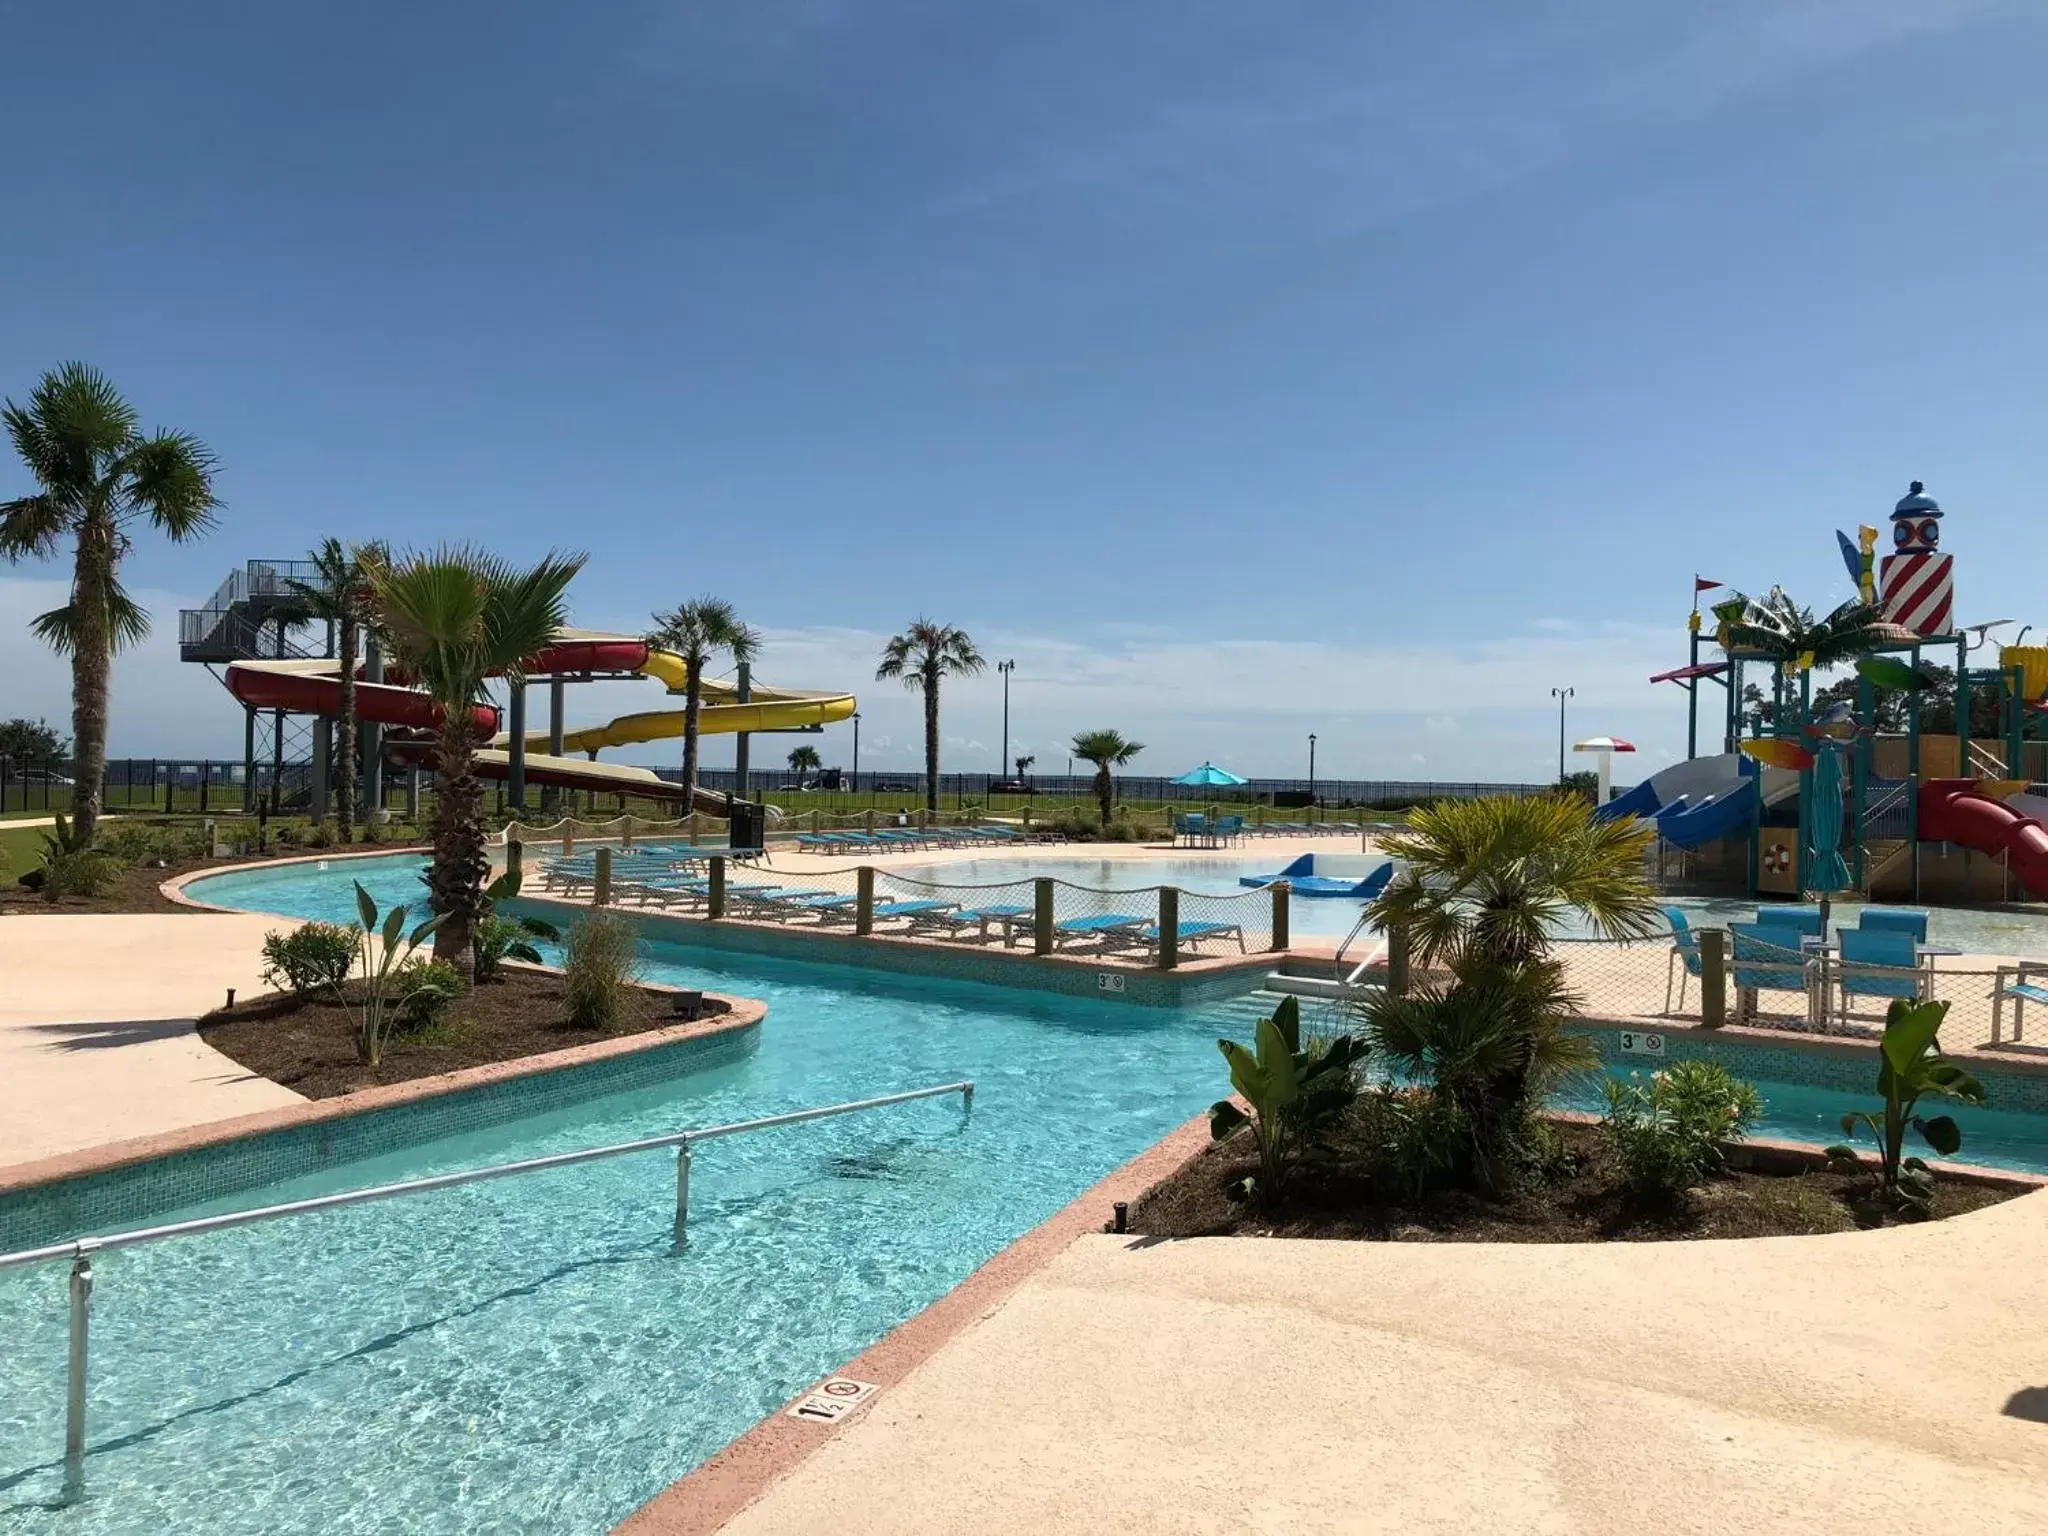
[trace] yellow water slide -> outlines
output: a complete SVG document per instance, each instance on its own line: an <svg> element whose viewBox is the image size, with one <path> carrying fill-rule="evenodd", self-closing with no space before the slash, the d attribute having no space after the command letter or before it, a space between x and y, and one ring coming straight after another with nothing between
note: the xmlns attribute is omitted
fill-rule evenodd
<svg viewBox="0 0 2048 1536"><path fill-rule="evenodd" d="M785 731L830 724L849 718L858 706L855 696L847 693L777 689L753 683L748 703L738 703L736 683L706 678L703 682L700 734ZM600 750L682 737L684 711L675 709L626 714L600 726L564 732L561 752L594 754ZM682 656L659 650L650 652L640 672L662 683L671 694L681 694L685 687L685 664ZM528 731L525 740L528 753L547 753L551 747L549 731Z"/></svg>

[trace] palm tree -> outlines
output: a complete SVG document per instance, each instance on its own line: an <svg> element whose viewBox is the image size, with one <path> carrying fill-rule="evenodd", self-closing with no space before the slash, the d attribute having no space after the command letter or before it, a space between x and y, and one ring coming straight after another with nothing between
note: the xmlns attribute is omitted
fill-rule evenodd
<svg viewBox="0 0 2048 1536"><path fill-rule="evenodd" d="M682 773L687 805L693 809L698 781L699 744L704 674L707 664L721 650L730 656L735 665L754 661L759 645L759 635L740 620L729 602L707 595L680 605L670 612L653 614L656 629L648 637L648 643L678 654L685 663L685 694Z"/></svg>
<svg viewBox="0 0 2048 1536"><path fill-rule="evenodd" d="M356 668L362 628L372 618L369 595L363 576L363 558L378 558L381 552L375 545L361 551L351 549L331 536L309 555L307 563L314 567L314 581L286 580L291 600L289 612L294 620L328 622L334 624L339 666L339 698L334 791L337 829L343 844L353 840L357 734Z"/></svg>
<svg viewBox="0 0 2048 1536"><path fill-rule="evenodd" d="M474 934L488 869L480 788L473 762L481 738L473 715L490 677L503 673L519 686L523 661L543 649L566 620L565 591L586 557L550 554L529 570L516 570L497 557L469 547L444 547L395 562L377 555L362 563L380 633L388 642L394 659L440 706L436 738L436 800L432 821L433 859L428 875L432 909L444 919L434 935L434 956L471 973Z"/></svg>
<svg viewBox="0 0 2048 1536"><path fill-rule="evenodd" d="M67 534L75 542L70 602L38 616L30 626L48 645L71 658L75 755L72 813L73 834L89 845L100 815L106 757L111 669L115 651L146 636L150 618L120 585L117 568L133 542L129 529L143 519L178 543L207 530L219 502L213 491L214 457L196 437L174 431L141 432L137 413L103 374L76 361L45 373L22 408L9 399L0 413L17 452L41 488L35 493L0 504L0 554L10 560L52 557Z"/></svg>
<svg viewBox="0 0 2048 1536"><path fill-rule="evenodd" d="M1380 849L1397 861L1398 875L1368 908L1372 924L1384 931L1397 925L1407 929L1414 957L1424 966L1519 966L1547 955L1551 939L1575 911L1603 938L1618 941L1644 937L1653 929L1657 903L1641 863L1655 829L1632 818L1595 820L1591 804L1575 796L1551 794L1524 798L1502 797L1441 801L1413 810L1404 828L1379 838Z"/></svg>
<svg viewBox="0 0 2048 1536"><path fill-rule="evenodd" d="M1126 739L1113 729L1099 729L1075 734L1070 747L1071 755L1096 764L1094 788L1100 809L1102 824L1106 828L1111 821L1113 793L1112 766L1124 766L1144 750L1144 744Z"/></svg>
<svg viewBox="0 0 2048 1536"><path fill-rule="evenodd" d="M1891 638L1880 607L1853 598L1817 621L1811 609L1802 608L1781 588L1774 586L1761 601L1739 594L1713 608L1718 621L1717 639L1724 649L1764 654L1780 666L1804 671L1827 668L1870 652Z"/></svg>
<svg viewBox="0 0 2048 1536"><path fill-rule="evenodd" d="M927 809L936 812L939 802L940 725L940 681L947 675L965 676L984 672L987 663L965 631L921 617L885 644L876 674L877 680L901 680L908 689L922 692L924 702Z"/></svg>
<svg viewBox="0 0 2048 1536"><path fill-rule="evenodd" d="M1029 754L1024 754L1016 757L1014 761L1016 776L1020 779L1024 779L1036 761L1035 755Z"/></svg>
<svg viewBox="0 0 2048 1536"><path fill-rule="evenodd" d="M788 765L796 777L798 789L803 789L808 774L821 768L821 759L816 749L807 744L794 748L788 755Z"/></svg>

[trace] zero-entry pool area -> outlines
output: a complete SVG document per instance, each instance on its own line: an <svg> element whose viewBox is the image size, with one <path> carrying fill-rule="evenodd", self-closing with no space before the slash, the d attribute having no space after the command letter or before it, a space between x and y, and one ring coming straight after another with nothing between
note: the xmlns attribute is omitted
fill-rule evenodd
<svg viewBox="0 0 2048 1536"><path fill-rule="evenodd" d="M649 978L765 1000L770 1011L752 1055L672 1081L389 1152L205 1206L151 1213L165 1220L645 1137L962 1079L978 1084L972 1107L938 1099L710 1143L696 1152L688 1244L673 1242L674 1156L653 1152L107 1253L96 1260L87 1497L60 1508L66 1338L63 1264L0 1273L0 1508L8 1528L32 1532L601 1532L816 1380L944 1293L1000 1249L1227 1090L1216 1037L1243 1037L1276 999L1258 992L1187 1008L1161 1008L655 942L642 949ZM347 920L357 878L385 904L422 899L417 855L210 876L192 889L199 900L292 916ZM1750 1046L1736 1068L1760 1080L1768 1134L1809 1139L1868 1092L1806 1080L1811 1057ZM1966 1115L1970 1155L2048 1172L2048 1115L2001 1111Z"/></svg>
<svg viewBox="0 0 2048 1536"><path fill-rule="evenodd" d="M966 858L891 872L940 885L982 886L1012 883L1046 875L1082 887L1130 889L1169 884L1210 897L1242 895L1241 879L1278 872L1289 858L1253 846L1207 855L1185 855L1142 860L1114 859L1071 853L1033 857ZM2048 905L2033 908L1972 909L1929 906L1928 943L1969 953L2048 958ZM1295 896L1289 903L1289 930L1296 940L1327 942L1344 938L1357 923L1365 904L1354 899ZM1685 912L1694 927L1753 921L1759 905L1755 900L1678 896L1661 900ZM1832 905L1836 924L1855 925L1862 903L1839 900ZM1592 937L1590 930L1582 927L1564 932L1560 937Z"/></svg>

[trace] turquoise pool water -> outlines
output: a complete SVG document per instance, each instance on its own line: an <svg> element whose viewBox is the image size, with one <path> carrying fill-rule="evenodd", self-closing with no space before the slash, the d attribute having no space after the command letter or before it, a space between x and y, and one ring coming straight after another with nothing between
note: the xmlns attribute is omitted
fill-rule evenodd
<svg viewBox="0 0 2048 1536"><path fill-rule="evenodd" d="M968 1077L980 1084L972 1111L938 1100L713 1143L696 1153L690 1244L672 1246L673 1156L651 1154L108 1254L97 1261L88 1500L57 1510L64 1368L64 1267L0 1274L0 1525L35 1533L479 1531L597 1533L966 1276L979 1263L1223 1091L1216 1035L1244 1036L1267 997L1174 1011L658 945L645 953L651 977L766 999L771 1011L755 1056L700 1076L388 1155L235 1198L241 1206L757 1116ZM422 896L414 857L218 877L198 893L207 900L306 917L348 918L357 877L386 904ZM1815 1136L1855 1097L1763 1080L1772 1134ZM1972 1121L1970 1151L2048 1169L2048 1119L2006 1115Z"/></svg>

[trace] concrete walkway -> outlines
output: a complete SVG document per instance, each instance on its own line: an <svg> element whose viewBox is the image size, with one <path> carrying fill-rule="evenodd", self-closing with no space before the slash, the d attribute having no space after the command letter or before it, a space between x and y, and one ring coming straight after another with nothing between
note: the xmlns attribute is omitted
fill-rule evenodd
<svg viewBox="0 0 2048 1536"><path fill-rule="evenodd" d="M302 1097L240 1067L199 1040L191 1020L222 1003L230 986L245 996L261 990L259 950L264 933L289 922L259 915L19 915L0 918L0 1166L299 1102Z"/></svg>
<svg viewBox="0 0 2048 1536"><path fill-rule="evenodd" d="M775 1536L802 1530L920 1533L1472 1532L1504 1536L1637 1536L1641 1533L1766 1536L1932 1524L1985 1536L2048 1530L2048 1192L1946 1223L1837 1237L1570 1246L1364 1243L1226 1239L1160 1242L1089 1235L891 1389L723 1528L731 1536Z"/></svg>

